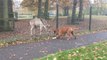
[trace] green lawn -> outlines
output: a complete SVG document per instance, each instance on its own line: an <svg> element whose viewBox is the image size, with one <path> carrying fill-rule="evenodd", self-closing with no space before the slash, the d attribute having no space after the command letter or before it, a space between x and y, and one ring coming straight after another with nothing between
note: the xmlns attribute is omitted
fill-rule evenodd
<svg viewBox="0 0 107 60"><path fill-rule="evenodd" d="M85 46L78 48L70 50L68 50L56 53L57 54L52 54L42 58L38 59L33 59L36 60L107 60L107 40L106 42L96 43L85 47Z"/></svg>

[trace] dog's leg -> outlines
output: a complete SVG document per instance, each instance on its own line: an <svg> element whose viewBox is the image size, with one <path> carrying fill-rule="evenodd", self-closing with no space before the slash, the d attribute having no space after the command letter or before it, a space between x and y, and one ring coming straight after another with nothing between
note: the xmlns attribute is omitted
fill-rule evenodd
<svg viewBox="0 0 107 60"><path fill-rule="evenodd" d="M63 33L58 33L56 37L58 39L62 39L64 35Z"/></svg>
<svg viewBox="0 0 107 60"><path fill-rule="evenodd" d="M67 32L66 36L67 34L67 41L68 39L69 41L72 36L70 32Z"/></svg>
<svg viewBox="0 0 107 60"><path fill-rule="evenodd" d="M71 33L74 37L76 40L76 35L75 37L73 30Z"/></svg>
<svg viewBox="0 0 107 60"><path fill-rule="evenodd" d="M59 38L62 36L58 35L56 37L57 39L61 39Z"/></svg>

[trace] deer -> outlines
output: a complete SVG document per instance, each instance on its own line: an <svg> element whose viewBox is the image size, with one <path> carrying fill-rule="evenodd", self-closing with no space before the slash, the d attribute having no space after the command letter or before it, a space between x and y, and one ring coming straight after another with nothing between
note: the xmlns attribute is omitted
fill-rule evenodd
<svg viewBox="0 0 107 60"><path fill-rule="evenodd" d="M46 20L43 20L45 19L35 17L34 19L30 20L29 24L30 22L30 34L33 35L33 29L36 29L34 28L39 27L40 31L40 34L39 32L40 36L43 29L44 28L47 32L48 29L47 28L49 25Z"/></svg>

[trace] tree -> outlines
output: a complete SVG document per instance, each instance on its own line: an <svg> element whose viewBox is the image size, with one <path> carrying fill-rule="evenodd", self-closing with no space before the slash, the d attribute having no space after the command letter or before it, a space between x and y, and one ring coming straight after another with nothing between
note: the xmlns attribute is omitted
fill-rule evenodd
<svg viewBox="0 0 107 60"><path fill-rule="evenodd" d="M22 7L27 7L29 10L34 11L35 11L36 8L37 10L38 4L38 0L23 0L21 4Z"/></svg>
<svg viewBox="0 0 107 60"><path fill-rule="evenodd" d="M43 14L42 10L42 6L41 3L42 5L42 0L38 0L38 13L37 17L39 18L43 16L42 14Z"/></svg>
<svg viewBox="0 0 107 60"><path fill-rule="evenodd" d="M74 24L76 19L76 12L77 0L73 0L73 6L72 15L71 24Z"/></svg>
<svg viewBox="0 0 107 60"><path fill-rule="evenodd" d="M59 8L60 6L63 10L63 14L64 16L68 16L69 12L69 6L71 5L69 0L59 0Z"/></svg>
<svg viewBox="0 0 107 60"><path fill-rule="evenodd" d="M83 9L83 0L79 0L79 9L78 20L81 21L82 20L83 12L82 13Z"/></svg>
<svg viewBox="0 0 107 60"><path fill-rule="evenodd" d="M64 16L68 16L69 12L69 0L64 0L64 4L63 2L64 8L63 7L64 12Z"/></svg>
<svg viewBox="0 0 107 60"><path fill-rule="evenodd" d="M44 0L23 0L21 4L23 7L27 7L29 10L34 11L38 11L37 16L38 18L42 17L42 19L45 15L45 19L46 17L48 14L47 15L48 11L48 4L49 0L46 0L45 4L46 2L45 7L44 4ZM45 8L46 9L41 8L44 6Z"/></svg>
<svg viewBox="0 0 107 60"><path fill-rule="evenodd" d="M49 0L46 0L45 3L44 15L44 18L47 19L49 18L48 8L48 4Z"/></svg>

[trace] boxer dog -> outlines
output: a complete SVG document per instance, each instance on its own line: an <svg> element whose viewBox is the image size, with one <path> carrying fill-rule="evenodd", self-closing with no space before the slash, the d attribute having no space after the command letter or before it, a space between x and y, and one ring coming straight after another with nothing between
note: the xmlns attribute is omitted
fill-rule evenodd
<svg viewBox="0 0 107 60"><path fill-rule="evenodd" d="M56 38L61 38L66 35L67 35L68 39L67 37L67 40L71 40L70 39L73 35L76 40L76 35L75 37L74 32L76 29L80 29L75 27L69 26L64 26L62 27L61 27L57 29L54 30L54 34L56 35Z"/></svg>

